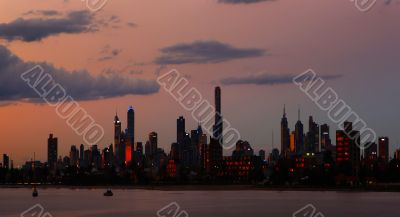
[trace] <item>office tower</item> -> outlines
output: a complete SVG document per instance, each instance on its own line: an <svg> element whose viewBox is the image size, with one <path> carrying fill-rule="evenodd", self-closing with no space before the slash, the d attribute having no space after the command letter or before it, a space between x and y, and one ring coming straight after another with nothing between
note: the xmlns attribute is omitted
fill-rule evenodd
<svg viewBox="0 0 400 217"><path fill-rule="evenodd" d="M79 156L81 162L82 161L84 160L84 146L82 143L80 146L80 152L79 150L80 158Z"/></svg>
<svg viewBox="0 0 400 217"><path fill-rule="evenodd" d="M112 153L110 149L111 147L112 149L112 145L109 147L107 147L103 149L102 154L102 167L105 168L110 168L112 165Z"/></svg>
<svg viewBox="0 0 400 217"><path fill-rule="evenodd" d="M91 162L92 166L96 169L100 169L102 165L102 156L100 152L100 150L99 150L97 145L92 145L91 150Z"/></svg>
<svg viewBox="0 0 400 217"><path fill-rule="evenodd" d="M319 151L319 125L314 122L312 116L309 116L309 132L307 133L306 144L306 152L309 153L318 153Z"/></svg>
<svg viewBox="0 0 400 217"><path fill-rule="evenodd" d="M126 152L127 157L126 161L129 162L132 158L134 155L135 134L135 114L134 110L132 106L129 106L127 114L127 127L128 131L127 132L127 154Z"/></svg>
<svg viewBox="0 0 400 217"><path fill-rule="evenodd" d="M304 153L304 127L300 119L300 108L298 111L298 120L295 125L295 143L296 151L297 155L303 155Z"/></svg>
<svg viewBox="0 0 400 217"><path fill-rule="evenodd" d="M53 134L50 134L48 140L48 164L49 168L54 169L55 169L57 164L58 148L58 139L55 137L53 137Z"/></svg>
<svg viewBox="0 0 400 217"><path fill-rule="evenodd" d="M245 157L251 157L254 155L254 151L249 143L246 141L238 140L240 141L237 141L235 150L232 153L232 158L237 159Z"/></svg>
<svg viewBox="0 0 400 217"><path fill-rule="evenodd" d="M179 118L177 120L177 140L176 138L177 143L182 143L185 133L185 118L183 116L179 116Z"/></svg>
<svg viewBox="0 0 400 217"><path fill-rule="evenodd" d="M388 162L389 160L389 138L387 137L380 137L378 138L379 150L379 158L385 162Z"/></svg>
<svg viewBox="0 0 400 217"><path fill-rule="evenodd" d="M69 157L70 159L70 165L73 166L78 166L79 158L79 151L75 145L72 145L70 149Z"/></svg>
<svg viewBox="0 0 400 217"><path fill-rule="evenodd" d="M326 124L322 124L320 128L321 129L320 131L321 151L323 151L330 150L331 144L330 133L330 129L328 125Z"/></svg>
<svg viewBox="0 0 400 217"><path fill-rule="evenodd" d="M8 170L10 168L9 165L10 167L9 162L10 160L8 155L7 154L3 154L3 168Z"/></svg>
<svg viewBox="0 0 400 217"><path fill-rule="evenodd" d="M366 147L364 151L364 159L371 161L374 161L378 159L377 144L374 142L370 143L367 143L365 147Z"/></svg>
<svg viewBox="0 0 400 217"><path fill-rule="evenodd" d="M221 167L223 156L222 146L223 144L222 134L223 132L223 120L221 110L221 88L216 86L215 91L215 123L213 127L213 136L214 137L210 138L210 143L208 147L208 155L207 159L208 163L208 171L211 172L211 175L215 175Z"/></svg>
<svg viewBox="0 0 400 217"><path fill-rule="evenodd" d="M290 142L289 149L290 153L295 153L296 148L295 145L296 145L295 140L296 137L294 136L296 135L295 132L296 131L292 131L290 135Z"/></svg>
<svg viewBox="0 0 400 217"><path fill-rule="evenodd" d="M153 156L156 154L158 146L158 136L156 132L151 132L149 135L150 155Z"/></svg>
<svg viewBox="0 0 400 217"><path fill-rule="evenodd" d="M220 143L220 145L223 145L223 138L222 140L223 132L223 120L221 110L221 89L218 85L215 89L215 123L213 127L213 133L214 139L218 140Z"/></svg>
<svg viewBox="0 0 400 217"><path fill-rule="evenodd" d="M286 157L289 151L290 141L290 130L288 126L288 121L287 121L285 105L284 104L283 115L283 116L281 120L281 155L285 157Z"/></svg>
<svg viewBox="0 0 400 217"><path fill-rule="evenodd" d="M116 160L118 164L121 162L120 158L121 152L120 143L122 138L121 136L122 132L121 125L121 121L120 121L118 116L116 113L114 120L114 148L116 156Z"/></svg>
<svg viewBox="0 0 400 217"><path fill-rule="evenodd" d="M141 155L143 155L143 143L141 142L137 142L136 145L136 152L140 154Z"/></svg>
<svg viewBox="0 0 400 217"><path fill-rule="evenodd" d="M336 160L338 167L339 173L342 173L346 175L356 176L358 174L360 162L360 149L358 144L360 143L360 132L353 130L351 122L344 122L344 130L336 130Z"/></svg>
<svg viewBox="0 0 400 217"><path fill-rule="evenodd" d="M266 159L266 154L265 150L261 149L260 151L259 149L259 155L262 161L265 161Z"/></svg>
<svg viewBox="0 0 400 217"><path fill-rule="evenodd" d="M207 171L211 173L210 175L216 175L216 174L221 168L223 157L223 151L219 141L212 137L210 137L210 143L208 146L208 150L207 163L207 167L208 165Z"/></svg>

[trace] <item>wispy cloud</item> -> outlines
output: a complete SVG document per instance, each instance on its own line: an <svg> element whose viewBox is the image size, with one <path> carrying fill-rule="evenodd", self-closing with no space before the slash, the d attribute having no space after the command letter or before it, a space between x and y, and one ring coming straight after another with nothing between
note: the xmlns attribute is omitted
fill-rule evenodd
<svg viewBox="0 0 400 217"><path fill-rule="evenodd" d="M264 49L250 48L236 48L228 44L223 43L216 41L196 41L192 43L182 43L163 48L160 50L162 54L157 58L156 57L155 63L163 65L172 64L182 64L195 63L199 64L212 63L217 63L231 60L236 59L254 57L258 57L264 55L265 51Z"/></svg>
<svg viewBox="0 0 400 217"><path fill-rule="evenodd" d="M242 77L229 77L221 79L220 82L225 85L274 85L287 84L292 83L293 79L297 75L289 74L272 74L263 73L259 74L255 74ZM323 79L328 80L336 79L342 77L342 75L340 74L334 74L336 75L331 75L321 76Z"/></svg>
<svg viewBox="0 0 400 217"><path fill-rule="evenodd" d="M105 48L104 46L100 52L100 56L101 55L98 59L98 61L104 61L113 59L120 55L120 54L122 51L122 49L116 48L112 48L110 45L106 45Z"/></svg>

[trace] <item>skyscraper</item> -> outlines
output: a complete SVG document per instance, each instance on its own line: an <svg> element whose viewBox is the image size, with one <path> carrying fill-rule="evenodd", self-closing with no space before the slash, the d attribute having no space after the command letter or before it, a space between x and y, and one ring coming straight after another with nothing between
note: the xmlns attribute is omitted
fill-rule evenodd
<svg viewBox="0 0 400 217"><path fill-rule="evenodd" d="M379 150L379 158L385 162L388 162L389 160L389 138L387 137L380 137L378 138Z"/></svg>
<svg viewBox="0 0 400 217"><path fill-rule="evenodd" d="M309 152L315 153L319 152L319 125L315 122L313 121L313 117L311 116L309 116L309 133L308 131L307 136L306 151Z"/></svg>
<svg viewBox="0 0 400 217"><path fill-rule="evenodd" d="M285 105L284 104L283 115L283 116L281 120L281 155L286 157L289 151L290 145L290 130L288 127L288 121L287 121Z"/></svg>
<svg viewBox="0 0 400 217"><path fill-rule="evenodd" d="M134 154L135 135L135 114L134 110L132 106L129 106L127 114L127 130L128 128L127 135L127 144L126 151L130 153L126 153L127 159L128 157L127 161L131 160L133 158ZM129 158L130 155L130 160Z"/></svg>
<svg viewBox="0 0 400 217"><path fill-rule="evenodd" d="M300 119L300 108L298 111L298 120L295 125L295 140L296 152L298 155L302 155L304 152L304 127Z"/></svg>
<svg viewBox="0 0 400 217"><path fill-rule="evenodd" d="M150 155L154 156L156 154L158 146L158 136L156 132L151 132L149 135L149 139L150 151Z"/></svg>
<svg viewBox="0 0 400 217"><path fill-rule="evenodd" d="M348 175L356 176L358 174L360 162L360 149L358 145L360 142L359 131L353 130L351 122L344 122L344 130L336 130L336 159L338 167L339 172Z"/></svg>
<svg viewBox="0 0 400 217"><path fill-rule="evenodd" d="M5 169L9 169L10 167L8 166L10 166L9 162L10 160L8 155L7 154L3 154L3 168Z"/></svg>
<svg viewBox="0 0 400 217"><path fill-rule="evenodd" d="M185 118L183 116L179 116L179 118L177 120L177 140L176 138L177 143L181 143L183 140L185 133Z"/></svg>
<svg viewBox="0 0 400 217"><path fill-rule="evenodd" d="M223 145L222 132L223 134L223 120L221 110L221 89L218 85L215 89L215 123L213 127L213 135L216 140L219 140L221 145Z"/></svg>
<svg viewBox="0 0 400 217"><path fill-rule="evenodd" d="M330 150L331 144L330 134L330 130L329 125L325 124L322 124L320 128L320 137L321 151L323 151Z"/></svg>
<svg viewBox="0 0 400 217"><path fill-rule="evenodd" d="M222 147L223 143L222 135L223 131L223 120L221 112L221 88L216 86L215 91L215 123L213 127L213 134L214 134L212 138L210 138L210 143L208 147L207 158L208 163L207 166L207 170L213 175L215 175L221 167L222 163L223 155Z"/></svg>
<svg viewBox="0 0 400 217"><path fill-rule="evenodd" d="M53 134L50 134L48 140L48 164L51 169L55 169L56 168L58 152L58 139L55 137L53 137Z"/></svg>
<svg viewBox="0 0 400 217"><path fill-rule="evenodd" d="M117 154L119 151L119 147L121 139L121 123L117 114L117 112L114 119L114 149ZM118 161L118 157L117 155L117 159Z"/></svg>

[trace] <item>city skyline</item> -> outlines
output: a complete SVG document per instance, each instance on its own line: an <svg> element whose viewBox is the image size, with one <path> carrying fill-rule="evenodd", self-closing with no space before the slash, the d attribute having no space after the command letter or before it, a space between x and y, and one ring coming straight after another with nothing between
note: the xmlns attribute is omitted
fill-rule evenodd
<svg viewBox="0 0 400 217"><path fill-rule="evenodd" d="M273 152L273 149L278 149L282 156L287 156L289 152L297 154L302 154L307 152L316 153L326 150L330 150L328 146L334 149L336 148L335 133L339 133L340 129L332 130L328 123L314 122L312 114L308 118L308 125L303 124L301 120L301 109L298 104L297 111L298 117L295 125L291 127L288 121L286 110L286 104L284 104L281 121L281 131L277 133L281 140L274 141L275 144L270 146L270 150L267 145L261 147L257 147L254 151L262 151L268 153ZM118 110L115 114L113 125L114 138L112 142L104 144L92 144L76 143L67 145L67 150L73 147L90 148L94 145L102 150L112 146L115 153L115 157L119 156L124 159L125 165L135 156L134 152L138 150L137 144L140 143L140 148L145 153L142 144L151 143L151 137L157 137L155 147L151 152L155 153L159 145L167 155L172 154L172 149L174 144L184 143L185 135L189 135L189 140L191 129L186 133L186 120L184 116L180 115L176 120L176 140L172 140L168 144L160 145L158 139L157 132L153 131L145 135L144 138L148 137L149 139L134 141L135 133L133 128L130 132L129 127L134 128L135 124L135 112L133 106L129 104L125 121L126 125L123 125L124 121L119 119ZM47 160L35 158L39 161L47 162L50 168L54 166L58 159L68 155L69 152L57 154L59 149L58 137L53 137L53 133L50 131L47 143ZM221 87L217 86L214 91L215 115L212 116L216 124L213 124L213 135L203 134L207 137L211 137L218 138L222 137L222 126L217 127L217 123L222 123ZM387 160L392 159L399 148L391 150L389 138L380 134L376 141L369 141L378 145L379 155L383 152ZM222 148L223 152L222 156L229 156L235 149L233 147L228 149ZM123 150L118 150L117 145L126 138ZM365 151L361 150L359 157L366 155L370 147L367 145ZM12 153L3 153L8 161ZM34 152L33 156L41 153L39 149ZM309 143L315 143L315 146L311 145L306 146L307 139ZM383 148L383 141L387 142L386 148L388 149ZM241 141L248 141L246 137L241 137ZM22 164L33 160L32 156L29 160L20 163ZM198 122L197 130L203 126ZM327 138L323 140L324 132ZM210 140L207 144L213 144ZM202 132L199 136L198 141L202 135ZM308 128L307 132L305 129L306 125ZM250 142L249 145L256 146ZM13 164L14 159L10 158ZM193 138L193 129L191 135ZM21 164L15 164L19 167ZM317 135L314 139L313 135Z"/></svg>

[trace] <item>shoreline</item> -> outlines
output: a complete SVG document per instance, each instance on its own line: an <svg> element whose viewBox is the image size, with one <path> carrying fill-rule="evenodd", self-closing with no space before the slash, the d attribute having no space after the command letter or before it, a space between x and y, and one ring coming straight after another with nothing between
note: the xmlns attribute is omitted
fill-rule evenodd
<svg viewBox="0 0 400 217"><path fill-rule="evenodd" d="M310 192L314 191L323 192L391 192L395 193L400 192L400 184L390 185L392 186L387 185L377 186L367 188L363 187L331 187L309 186L269 186L247 185L148 185L144 186L136 185L138 186L133 185L129 186L119 185L110 186L102 185L87 186L75 185L77 186L69 185L37 185L36 187L39 189L68 189L72 190L79 189L85 189L89 190L94 189L105 189L110 188L116 190L138 190L161 191L284 191L306 191ZM24 185L0 185L0 189L28 189L32 188L33 184L28 184Z"/></svg>

